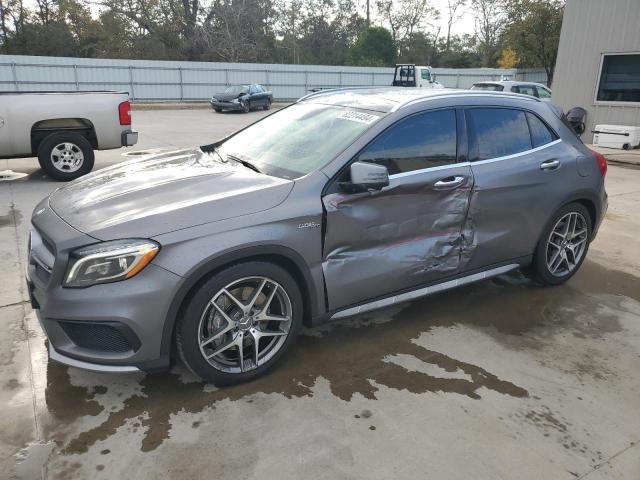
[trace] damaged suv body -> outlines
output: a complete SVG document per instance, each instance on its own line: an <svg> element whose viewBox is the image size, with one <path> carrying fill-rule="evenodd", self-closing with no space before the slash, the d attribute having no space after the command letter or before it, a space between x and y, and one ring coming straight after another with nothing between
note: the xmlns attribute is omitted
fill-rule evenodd
<svg viewBox="0 0 640 480"><path fill-rule="evenodd" d="M197 149L164 154L111 167L69 184L41 202L34 211L29 252L28 281L32 303L49 338L50 357L68 364L104 372L165 369L175 351L201 378L221 384L245 381L263 373L285 353L300 327L373 310L527 266L545 284L562 284L579 269L607 207L604 179L606 162L583 145L551 106L534 98L493 92L421 91L388 88L327 91L313 94L216 143Z"/></svg>

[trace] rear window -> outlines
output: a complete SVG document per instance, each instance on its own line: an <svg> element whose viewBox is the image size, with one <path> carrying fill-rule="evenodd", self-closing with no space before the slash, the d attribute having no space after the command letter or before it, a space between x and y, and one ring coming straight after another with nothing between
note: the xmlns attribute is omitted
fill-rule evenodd
<svg viewBox="0 0 640 480"><path fill-rule="evenodd" d="M492 91L503 91L504 87L503 85L493 84L489 84L477 83L472 86L471 90Z"/></svg>
<svg viewBox="0 0 640 480"><path fill-rule="evenodd" d="M520 153L532 148L532 143L525 112L520 110L500 108L473 108L466 111L471 130L475 133L477 151L472 153L474 160L486 160Z"/></svg>

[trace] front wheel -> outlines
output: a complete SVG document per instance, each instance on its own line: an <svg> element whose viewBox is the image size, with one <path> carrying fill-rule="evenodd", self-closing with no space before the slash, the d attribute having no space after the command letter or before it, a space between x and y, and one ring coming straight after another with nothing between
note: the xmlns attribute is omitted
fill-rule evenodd
<svg viewBox="0 0 640 480"><path fill-rule="evenodd" d="M192 298L177 326L176 341L178 351L185 364L198 376L217 385L236 384L253 379L265 373L281 358L292 343L302 322L302 297L295 281L287 271L276 265L264 262L248 262L233 266L216 274L200 287Z"/></svg>
<svg viewBox="0 0 640 480"><path fill-rule="evenodd" d="M91 145L85 137L77 133L71 132L57 132L49 135L42 140L38 148L38 160L41 167L49 176L58 181L70 181L88 173L92 170L94 163L94 153Z"/></svg>
<svg viewBox="0 0 640 480"><path fill-rule="evenodd" d="M248 100L244 100L240 102L241 110L244 113L249 113L251 108L250 104Z"/></svg>
<svg viewBox="0 0 640 480"><path fill-rule="evenodd" d="M561 208L552 218L545 230L536 248L532 269L538 280L547 285L557 285L565 282L577 272L585 258L588 250L592 228L590 214L583 205L578 203L571 203Z"/></svg>
<svg viewBox="0 0 640 480"><path fill-rule="evenodd" d="M271 106L271 100L268 99L263 107L264 110L270 110Z"/></svg>

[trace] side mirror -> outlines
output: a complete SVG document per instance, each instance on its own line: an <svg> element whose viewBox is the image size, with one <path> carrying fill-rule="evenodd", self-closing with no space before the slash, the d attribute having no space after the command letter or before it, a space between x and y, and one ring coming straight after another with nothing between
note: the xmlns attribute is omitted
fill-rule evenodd
<svg viewBox="0 0 640 480"><path fill-rule="evenodd" d="M389 174L387 168L384 166L366 162L354 162L350 167L351 185L361 191L365 191L371 189L379 190L388 185L389 185Z"/></svg>

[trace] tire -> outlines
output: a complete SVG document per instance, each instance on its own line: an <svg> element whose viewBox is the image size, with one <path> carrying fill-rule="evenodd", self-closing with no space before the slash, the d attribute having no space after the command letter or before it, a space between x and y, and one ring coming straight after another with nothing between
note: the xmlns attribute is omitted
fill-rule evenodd
<svg viewBox="0 0 640 480"><path fill-rule="evenodd" d="M249 113L251 109L250 101L246 100L247 101L242 101L240 102L241 110L244 113Z"/></svg>
<svg viewBox="0 0 640 480"><path fill-rule="evenodd" d="M303 303L300 291L295 281L287 271L276 265L265 262L253 261L235 265L216 273L195 291L176 327L176 347L181 358L188 368L204 380L219 386L237 384L254 379L264 374L279 361L292 344L302 323ZM252 313L243 314L239 305L229 295L235 296L246 309L252 298L257 298ZM258 360L256 364L256 335L258 339ZM273 320L260 320L266 314ZM257 297L253 295L261 287Z"/></svg>
<svg viewBox="0 0 640 480"><path fill-rule="evenodd" d="M214 109L216 113L221 113L222 111L222 109L218 108L216 108Z"/></svg>
<svg viewBox="0 0 640 480"><path fill-rule="evenodd" d="M263 110L270 110L271 106L271 100L268 99L266 103L263 107Z"/></svg>
<svg viewBox="0 0 640 480"><path fill-rule="evenodd" d="M57 132L49 135L42 140L38 148L38 160L41 167L51 178L60 181L68 181L73 180L90 172L94 165L94 153L91 145L85 137L77 133L71 132Z"/></svg>
<svg viewBox="0 0 640 480"><path fill-rule="evenodd" d="M624 151L625 150L629 150L630 149L630 145L629 143L625 143L623 146Z"/></svg>
<svg viewBox="0 0 640 480"><path fill-rule="evenodd" d="M537 244L531 270L536 279L545 285L559 285L570 279L579 269L587 254L592 231L592 226L590 214L582 204L576 203L570 203L559 209L550 220ZM561 237L566 227L566 238ZM570 222L574 222L572 227ZM562 258L564 250L564 259Z"/></svg>

